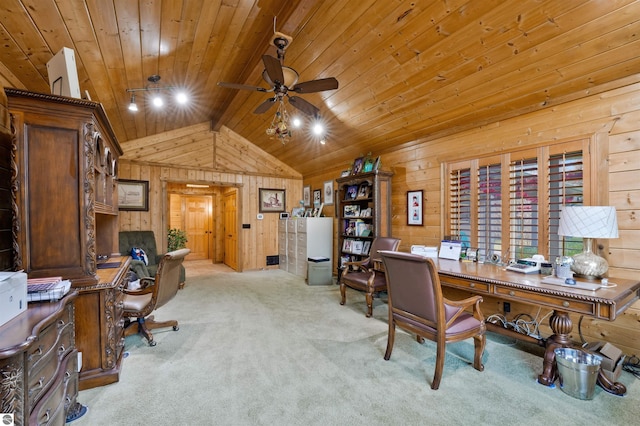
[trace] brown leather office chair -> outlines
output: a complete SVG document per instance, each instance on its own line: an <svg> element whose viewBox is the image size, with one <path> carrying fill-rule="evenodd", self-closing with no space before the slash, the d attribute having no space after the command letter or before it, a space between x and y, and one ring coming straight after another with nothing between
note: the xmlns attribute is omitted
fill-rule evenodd
<svg viewBox="0 0 640 426"><path fill-rule="evenodd" d="M376 237L373 241L368 257L360 261L346 262L340 280L341 305L344 305L346 301L346 287L366 292L367 318L372 316L374 294L384 291L388 288L384 272L374 270L374 260L379 258L377 254L379 250L385 250L396 251L400 243L399 239L388 237Z"/></svg>
<svg viewBox="0 0 640 426"><path fill-rule="evenodd" d="M446 343L459 341L474 337L474 358L473 365L476 370L483 371L482 357L486 343L484 318L480 309L481 296L475 296L459 301L449 300L443 296L437 269L432 259L412 254L381 250L380 254L384 264L388 288L389 324L387 346L384 359L389 360L393 348L396 325L405 330L416 334L418 342L423 343L422 337L436 342L437 351L435 372L431 388L435 390L439 387L445 360ZM473 315L464 310L473 307Z"/></svg>
<svg viewBox="0 0 640 426"><path fill-rule="evenodd" d="M172 326L176 332L179 328L177 320L156 322L153 316L145 317L171 300L178 291L180 283L180 275L182 263L186 255L190 253L190 249L181 249L164 254L159 263L155 278L144 277L140 279L141 288L137 290L122 289L125 294L124 301L123 315L126 319L125 328L125 336L137 333L143 334L151 347L157 345L150 330L160 328Z"/></svg>

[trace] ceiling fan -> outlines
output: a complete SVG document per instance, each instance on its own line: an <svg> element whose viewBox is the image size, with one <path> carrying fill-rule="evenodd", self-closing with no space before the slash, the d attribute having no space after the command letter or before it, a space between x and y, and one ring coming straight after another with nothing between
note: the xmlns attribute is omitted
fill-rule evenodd
<svg viewBox="0 0 640 426"><path fill-rule="evenodd" d="M291 105L307 115L314 116L319 115L319 109L307 101L298 96L290 96L289 92L301 94L318 92L337 89L338 85L337 79L333 77L319 79L298 83L299 74L293 69L283 65L285 49L293 39L289 36L276 32L271 43L277 50L277 58L270 55L263 55L262 59L265 68L261 76L271 87L267 89L262 87L224 82L218 82L218 86L227 88L266 92L273 92L274 96L266 100L254 110L254 114L260 114L269 110L271 106L287 98Z"/></svg>

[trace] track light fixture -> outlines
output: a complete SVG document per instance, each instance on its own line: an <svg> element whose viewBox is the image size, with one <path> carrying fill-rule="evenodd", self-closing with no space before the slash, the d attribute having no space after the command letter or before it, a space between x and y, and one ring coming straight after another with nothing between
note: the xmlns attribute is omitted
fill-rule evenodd
<svg viewBox="0 0 640 426"><path fill-rule="evenodd" d="M138 107L135 101L135 92L151 92L151 103L157 110L164 106L165 102L162 95L164 91L173 91L175 96L175 103L182 106L188 104L188 97L185 92L174 86L160 86L159 82L161 78L159 75L152 75L148 77L149 84L143 88L136 88L126 89L126 92L131 93L130 103L128 109L133 112L138 111Z"/></svg>

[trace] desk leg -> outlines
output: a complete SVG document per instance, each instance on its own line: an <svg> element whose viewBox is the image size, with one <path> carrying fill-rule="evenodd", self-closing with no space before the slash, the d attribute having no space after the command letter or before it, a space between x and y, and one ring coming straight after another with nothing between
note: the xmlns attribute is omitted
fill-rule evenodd
<svg viewBox="0 0 640 426"><path fill-rule="evenodd" d="M567 312L554 310L549 322L551 329L554 334L547 339L546 348L543 363L543 372L538 377L538 382L547 386L551 386L555 381L557 377L557 369L554 352L556 348L571 347L573 346L569 336L572 330L572 320Z"/></svg>
<svg viewBox="0 0 640 426"><path fill-rule="evenodd" d="M572 322L567 312L555 310L551 317L549 324L554 334L547 340L543 363L543 372L538 377L538 382L547 386L551 386L558 377L555 353L556 348L572 347L573 345L569 337L572 330ZM598 384L606 391L615 395L624 395L626 392L626 388L622 383L609 380L600 369L598 376Z"/></svg>

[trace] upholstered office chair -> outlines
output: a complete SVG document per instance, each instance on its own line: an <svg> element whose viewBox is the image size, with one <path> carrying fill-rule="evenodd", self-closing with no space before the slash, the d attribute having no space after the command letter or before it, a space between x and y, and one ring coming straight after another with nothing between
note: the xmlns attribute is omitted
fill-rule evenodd
<svg viewBox="0 0 640 426"><path fill-rule="evenodd" d="M374 294L387 290L387 283L384 273L374 268L374 260L379 258L377 254L379 250L388 250L393 251L397 250L401 240L389 237L376 237L373 241L368 257L360 261L346 262L340 280L341 305L344 305L346 301L346 287L366 292L365 296L367 307L366 317L372 317L373 301Z"/></svg>
<svg viewBox="0 0 640 426"><path fill-rule="evenodd" d="M446 343L459 341L474 337L474 358L473 365L476 370L483 371L484 367L481 360L486 343L484 318L480 309L481 296L475 296L459 301L449 300L443 296L437 269L432 259L413 254L388 251L380 251L385 268L388 290L389 319L388 324L388 340L384 359L389 360L393 349L396 326L416 334L418 342L422 343L425 338L436 342L437 352L435 371L431 389L438 389L442 375L446 351ZM464 310L473 307L473 315Z"/></svg>
<svg viewBox="0 0 640 426"><path fill-rule="evenodd" d="M185 256L190 253L190 249L180 249L165 254L159 262L155 278L144 277L140 279L141 288L137 290L122 289L125 294L124 301L123 315L126 321L125 326L125 336L137 333L143 334L151 347L157 345L150 330L160 328L172 326L176 332L179 328L177 320L156 322L153 316L145 317L171 300L176 294L179 288L181 267Z"/></svg>

